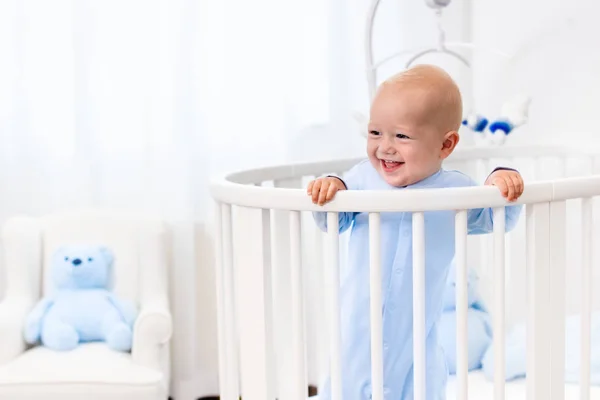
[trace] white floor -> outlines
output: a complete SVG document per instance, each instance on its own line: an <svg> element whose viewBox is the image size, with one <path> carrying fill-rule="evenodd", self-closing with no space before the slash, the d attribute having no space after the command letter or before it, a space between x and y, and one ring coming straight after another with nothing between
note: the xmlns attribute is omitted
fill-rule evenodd
<svg viewBox="0 0 600 400"><path fill-rule="evenodd" d="M468 400L487 400L494 399L494 384L487 379L481 371L474 371L469 374L468 395ZM509 382L506 382L505 389L505 398L511 400L527 400L526 391L526 380L522 379ZM565 400L577 400L581 399L579 385L573 384L565 384ZM447 388L447 400L456 400L457 396L456 377L451 375ZM590 399L600 399L600 387L592 386L590 392Z"/></svg>

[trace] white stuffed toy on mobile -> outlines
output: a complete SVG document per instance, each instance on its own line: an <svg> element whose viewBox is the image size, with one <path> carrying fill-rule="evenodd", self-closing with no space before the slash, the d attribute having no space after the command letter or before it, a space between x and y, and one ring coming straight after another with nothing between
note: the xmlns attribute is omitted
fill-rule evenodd
<svg viewBox="0 0 600 400"><path fill-rule="evenodd" d="M504 144L508 135L516 128L525 124L528 120L528 115L531 98L526 95L519 95L504 104L499 117L490 123L484 116L474 113L468 114L462 124L475 133L475 139L477 144L490 144L500 145Z"/></svg>

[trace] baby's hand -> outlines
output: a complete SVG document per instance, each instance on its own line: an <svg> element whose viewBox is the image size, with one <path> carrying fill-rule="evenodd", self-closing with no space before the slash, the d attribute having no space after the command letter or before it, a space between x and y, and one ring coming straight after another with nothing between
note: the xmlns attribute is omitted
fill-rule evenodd
<svg viewBox="0 0 600 400"><path fill-rule="evenodd" d="M324 178L319 178L310 182L308 186L307 191L308 195L312 197L312 202L319 205L323 205L328 202L332 200L336 192L342 190L346 190L344 183L340 179L333 177L322 177Z"/></svg>
<svg viewBox="0 0 600 400"><path fill-rule="evenodd" d="M507 170L498 170L491 174L486 181L484 185L492 185L498 187L505 198L510 201L515 201L520 197L524 189L524 183L522 177L517 171Z"/></svg>

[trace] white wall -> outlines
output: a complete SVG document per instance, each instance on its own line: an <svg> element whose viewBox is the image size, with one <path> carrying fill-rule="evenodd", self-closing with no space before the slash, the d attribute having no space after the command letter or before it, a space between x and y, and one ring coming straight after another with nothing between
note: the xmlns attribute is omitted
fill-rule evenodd
<svg viewBox="0 0 600 400"><path fill-rule="evenodd" d="M474 40L478 45L493 46L516 54L515 59L507 64L496 58L478 55L473 73L474 96L479 110L491 115L497 114L503 101L516 93L525 92L533 96L529 124L514 134L514 142L540 143L545 141L578 142L584 140L589 144L600 145L600 138L596 133L595 119L600 98L600 76L597 72L600 67L600 52L597 38L600 32L596 17L600 11L600 4L592 0L508 0L502 1L481 0L473 2L472 32Z"/></svg>

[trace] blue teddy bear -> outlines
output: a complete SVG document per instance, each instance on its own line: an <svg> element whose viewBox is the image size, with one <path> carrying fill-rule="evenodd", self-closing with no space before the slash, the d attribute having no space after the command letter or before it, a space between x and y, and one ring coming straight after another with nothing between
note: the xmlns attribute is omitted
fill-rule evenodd
<svg viewBox="0 0 600 400"><path fill-rule="evenodd" d="M34 344L40 341L46 347L57 350L72 350L81 342L105 341L110 348L119 351L129 351L132 346L132 338L133 326L137 313L135 306L119 298L108 289L111 281L114 256L110 250L101 246L66 246L58 249L52 257L51 275L55 288L54 293L40 300L27 317L24 335L27 343Z"/></svg>
<svg viewBox="0 0 600 400"><path fill-rule="evenodd" d="M481 368L483 356L492 342L492 328L489 314L478 295L477 290L478 275L470 268L467 279L467 299L468 307L467 311L468 359L468 371ZM444 296L444 307L439 324L440 344L444 351L450 375L456 374L457 366L457 345L456 341L457 325L456 296L456 270L453 262L450 269Z"/></svg>

